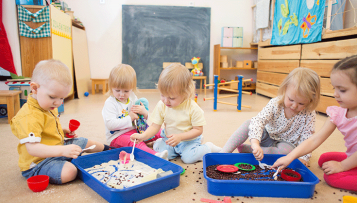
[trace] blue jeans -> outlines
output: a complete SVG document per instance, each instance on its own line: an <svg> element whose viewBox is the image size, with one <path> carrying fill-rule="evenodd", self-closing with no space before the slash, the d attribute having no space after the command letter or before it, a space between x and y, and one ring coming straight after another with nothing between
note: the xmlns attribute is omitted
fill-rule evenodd
<svg viewBox="0 0 357 203"><path fill-rule="evenodd" d="M155 151L160 152L167 150L168 152L168 159L170 160L176 158L177 156L181 156L181 160L185 163L188 164L197 162L202 160L204 155L211 152L211 150L208 146L204 145L201 144L202 136L203 135L201 135L193 140L187 141L183 141L174 147L172 147L166 144L166 142L169 138L166 137L164 130L161 131L161 137L164 139L159 139L154 143L153 148Z"/></svg>
<svg viewBox="0 0 357 203"><path fill-rule="evenodd" d="M22 175L27 179L33 176L38 175L46 175L50 177L49 183L54 184L62 184L61 177L62 168L66 162L71 162L72 158L65 157L61 156L63 157L50 157L45 159L39 163L34 167L28 170L22 172ZM64 145L68 145L73 144L80 146L83 150L86 147L88 140L87 138L79 137L80 138L70 139L65 141Z"/></svg>

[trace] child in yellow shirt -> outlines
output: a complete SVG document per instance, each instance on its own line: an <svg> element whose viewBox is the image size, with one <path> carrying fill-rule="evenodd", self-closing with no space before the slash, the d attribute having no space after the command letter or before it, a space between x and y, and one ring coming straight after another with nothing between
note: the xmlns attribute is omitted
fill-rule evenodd
<svg viewBox="0 0 357 203"><path fill-rule="evenodd" d="M62 129L61 125L59 121L57 108L62 104L63 100L70 92L72 85L72 79L68 67L60 61L54 60L46 60L38 63L34 69L30 86L32 92L27 101L10 123L13 134L20 139L17 149L19 154L19 166L23 176L26 178L37 175L48 175L50 178L50 183L57 184L62 184L74 180L77 175L77 168L70 162L72 158L77 158L85 147L96 145L94 149L89 150L86 152L98 152L109 149L109 147L95 141L92 141L85 138L79 137L67 129ZM64 140L66 132L74 136L74 139Z"/></svg>
<svg viewBox="0 0 357 203"><path fill-rule="evenodd" d="M149 119L152 120L152 125L142 134L135 134L131 135L131 140L134 141L135 139L140 142L151 137L157 133L163 123L165 127L161 132L162 139L159 139L155 142L153 147L155 151L160 152L167 150L169 160L181 155L183 163L194 163L201 160L206 153L217 152L222 149L211 143L201 144L203 127L206 123L203 110L191 99L195 89L191 74L186 67L180 64L171 64L163 70L159 78L158 84L158 88L161 94L161 101L159 101Z"/></svg>

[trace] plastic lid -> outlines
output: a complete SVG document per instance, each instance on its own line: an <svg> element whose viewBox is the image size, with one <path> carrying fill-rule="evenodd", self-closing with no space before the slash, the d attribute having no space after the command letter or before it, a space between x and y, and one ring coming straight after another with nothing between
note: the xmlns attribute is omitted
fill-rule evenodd
<svg viewBox="0 0 357 203"><path fill-rule="evenodd" d="M237 167L233 165L219 165L218 167L217 165L217 170L221 171L222 172L228 173L237 172L239 170L238 167Z"/></svg>
<svg viewBox="0 0 357 203"><path fill-rule="evenodd" d="M255 166L251 164L245 163L237 163L233 165L237 167L241 170L247 171L251 171L255 170ZM244 168L240 165L248 165L252 167L249 169Z"/></svg>

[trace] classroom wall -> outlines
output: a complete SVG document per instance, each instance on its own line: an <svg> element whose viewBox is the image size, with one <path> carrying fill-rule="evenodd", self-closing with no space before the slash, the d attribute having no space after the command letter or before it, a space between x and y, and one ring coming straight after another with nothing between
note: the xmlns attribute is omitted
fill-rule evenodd
<svg viewBox="0 0 357 203"><path fill-rule="evenodd" d="M91 77L108 77L110 70L116 65L122 62L122 5L151 5L184 6L189 6L189 2L194 2L194 6L199 7L211 7L211 12L210 69L210 75L213 76L213 44L220 44L221 38L221 27L226 26L239 26L244 27L244 46L249 47L252 40L252 2L247 0L199 0L191 1L187 0L177 1L157 0L153 1L141 0L105 0L105 4L100 4L99 0L77 0L75 1L66 1L69 7L74 11L74 15L80 18L86 28L88 43L89 54L91 73Z"/></svg>
<svg viewBox="0 0 357 203"><path fill-rule="evenodd" d="M86 27L91 74L91 77L99 77L107 78L111 69L122 61L122 5L151 5L184 6L188 6L192 1L196 7L211 7L211 13L210 62L210 81L213 82L213 45L221 43L221 28L225 26L237 26L244 28L244 47L249 47L252 40L252 1L246 0L183 0L179 1L157 0L148 1L146 0L105 0L105 4L100 4L100 0L65 0L69 7L74 11L74 15L80 19ZM15 1L3 1L3 20L13 54L15 66L17 71L21 76L21 67L19 43ZM233 78L236 72L224 72L223 75L227 80L231 74ZM239 74L244 74L248 79L256 74L239 72ZM254 56L250 56L250 54L246 53L247 57L254 60Z"/></svg>

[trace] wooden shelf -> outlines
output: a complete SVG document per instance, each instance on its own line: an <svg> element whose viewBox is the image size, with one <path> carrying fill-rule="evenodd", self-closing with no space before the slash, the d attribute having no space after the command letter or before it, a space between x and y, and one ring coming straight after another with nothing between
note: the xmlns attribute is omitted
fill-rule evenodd
<svg viewBox="0 0 357 203"><path fill-rule="evenodd" d="M222 49L259 49L256 47L219 47Z"/></svg>
<svg viewBox="0 0 357 203"><path fill-rule="evenodd" d="M258 70L255 68L241 68L233 67L229 67L227 68L219 68L222 70Z"/></svg>

